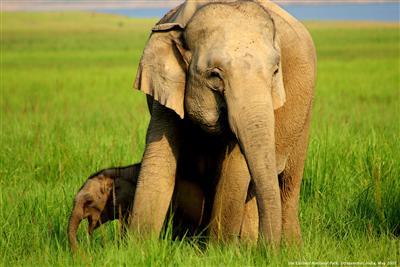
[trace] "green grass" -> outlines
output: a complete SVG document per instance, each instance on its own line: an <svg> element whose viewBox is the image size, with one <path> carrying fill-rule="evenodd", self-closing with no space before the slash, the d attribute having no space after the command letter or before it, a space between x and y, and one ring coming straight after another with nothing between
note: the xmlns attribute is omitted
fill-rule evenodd
<svg viewBox="0 0 400 267"><path fill-rule="evenodd" d="M110 224L95 233L92 239L88 238L81 227L79 235L82 251L74 258L69 251L66 236L66 226L74 195L88 175L104 167L130 164L141 159L149 116L143 95L132 88L136 67L150 29L155 20L132 19L116 16L85 13L2 13L1 58L1 100L0 213L0 266L27 265L87 265L206 266L247 266L284 265L298 261L375 261L400 261L400 186L399 31L399 26L385 24L307 23L314 38L318 53L318 77L309 150L301 196L301 221L304 245L301 249L283 248L279 254L271 255L267 249L234 245L226 246L211 244L205 248L196 240L172 241L168 234L160 240L137 241L131 239L119 242L116 223Z"/></svg>

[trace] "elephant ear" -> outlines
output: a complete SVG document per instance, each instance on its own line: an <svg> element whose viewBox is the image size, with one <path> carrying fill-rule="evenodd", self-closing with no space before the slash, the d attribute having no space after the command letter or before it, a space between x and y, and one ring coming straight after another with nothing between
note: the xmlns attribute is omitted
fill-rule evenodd
<svg viewBox="0 0 400 267"><path fill-rule="evenodd" d="M94 174L85 182L75 197L73 209L69 219L68 228L68 239L72 249L77 250L77 243L76 236L79 225L83 219L87 218L89 223L88 230L90 235L100 222L100 217L104 209L111 192L113 184L113 180L111 178L98 174Z"/></svg>
<svg viewBox="0 0 400 267"><path fill-rule="evenodd" d="M111 193L114 181L114 180L101 174L94 177L90 177L78 194L82 200L82 205L84 217L88 219L89 224L88 229L89 234L91 234L95 228L99 225L101 216L105 208Z"/></svg>
<svg viewBox="0 0 400 267"><path fill-rule="evenodd" d="M181 40L183 31L183 26L178 23L163 23L155 26L144 50L139 66L134 86L138 89L151 96L161 104L173 110L182 118L184 117L184 97L186 78L186 64L182 54Z"/></svg>
<svg viewBox="0 0 400 267"><path fill-rule="evenodd" d="M275 110L283 106L286 101L286 96L283 79L282 62L282 56L280 47L280 43L278 39L278 35L277 37L275 33L274 41L274 45L275 49L279 52L280 55L279 68L278 72L274 75L272 89L272 98L274 110Z"/></svg>
<svg viewBox="0 0 400 267"><path fill-rule="evenodd" d="M186 70L191 57L190 52L185 49L182 40L183 30L187 23L196 11L209 1L185 1L184 3L167 13L153 29L145 48L141 59L136 77L135 84L136 88L151 96L161 104L173 110L182 118L184 117L184 95L186 79Z"/></svg>

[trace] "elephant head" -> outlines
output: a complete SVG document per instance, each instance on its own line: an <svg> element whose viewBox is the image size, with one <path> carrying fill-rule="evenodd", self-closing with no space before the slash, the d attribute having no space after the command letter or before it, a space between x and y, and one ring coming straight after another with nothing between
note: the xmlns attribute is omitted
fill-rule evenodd
<svg viewBox="0 0 400 267"><path fill-rule="evenodd" d="M115 219L125 219L128 217L132 207L138 173L140 168L140 163L122 168L112 168L103 170L95 174L91 175L81 188L75 197L72 213L71 213L68 226L68 238L72 249L76 251L77 245L76 235L79 225L82 220L87 218L88 222L88 231L91 235L94 230L102 224Z"/></svg>
<svg viewBox="0 0 400 267"><path fill-rule="evenodd" d="M221 3L209 3L195 9L186 7L190 12L185 11L185 6L179 8L177 14L185 14L184 19L180 15L171 16L154 27L142 57L136 81L136 87L150 95L161 104L173 110L182 118L190 119L211 134L217 134L230 129L236 137L246 160L254 184L260 217L260 234L273 244L280 241L282 218L279 185L276 171L274 121L274 111L285 103L285 95L279 42L273 19L261 5L250 1L229 2Z"/></svg>

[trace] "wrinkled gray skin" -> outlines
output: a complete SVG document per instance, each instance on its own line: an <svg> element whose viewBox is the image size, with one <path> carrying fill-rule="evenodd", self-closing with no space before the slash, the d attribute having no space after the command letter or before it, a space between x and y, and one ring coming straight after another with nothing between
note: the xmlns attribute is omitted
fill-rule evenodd
<svg viewBox="0 0 400 267"><path fill-rule="evenodd" d="M205 206L211 207L209 232L212 237L226 239L240 235L244 225L274 246L280 243L282 232L288 240L300 241L300 229L298 217L299 192L308 142L308 133L314 87L316 63L315 50L311 37L303 25L270 1L223 1L227 3L210 3L189 1L170 12L156 25L143 53L135 86L155 99L147 135L146 147L139 176L130 224L131 229L143 235L154 234L158 235L165 219L176 182L182 179L191 179L200 185L212 201ZM194 161L202 168L190 168ZM250 215L243 217L244 211ZM259 231L253 229L259 226Z"/></svg>

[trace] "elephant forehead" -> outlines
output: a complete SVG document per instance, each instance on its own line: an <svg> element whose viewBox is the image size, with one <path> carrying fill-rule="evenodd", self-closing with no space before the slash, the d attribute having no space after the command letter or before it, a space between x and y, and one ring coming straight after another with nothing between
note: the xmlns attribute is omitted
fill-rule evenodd
<svg viewBox="0 0 400 267"><path fill-rule="evenodd" d="M269 66L276 63L279 58L279 54L273 46L271 41L265 40L259 36L253 36L253 38L246 38L242 39L236 38L217 39L221 41L213 41L202 43L204 44L199 43L193 54L193 62L196 63L191 65L191 75L204 72L204 71L213 67L219 67L225 71L246 68L244 69L252 70L255 68L270 68Z"/></svg>
<svg viewBox="0 0 400 267"><path fill-rule="evenodd" d="M205 6L196 12L186 27L186 37L189 44L193 41L197 42L202 39L208 39L209 37L216 36L233 37L241 39L256 34L265 34L272 38L274 29L274 25L270 16L262 7L255 3L251 2L234 2L236 3L210 4Z"/></svg>
<svg viewBox="0 0 400 267"><path fill-rule="evenodd" d="M92 177L91 179L87 180L87 181L84 186L84 188L86 191L103 193L108 191L111 189L113 182L113 181L111 178L100 175L98 176Z"/></svg>

